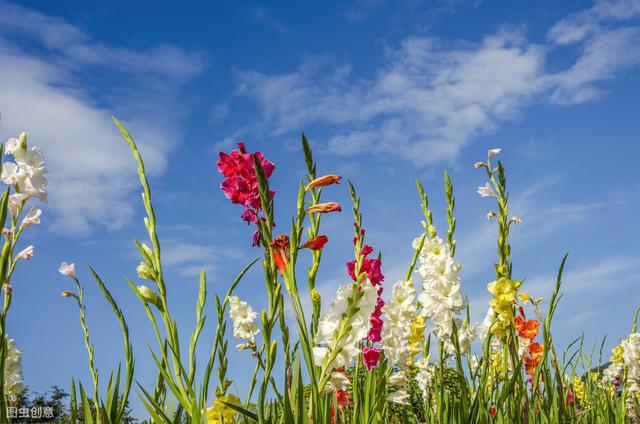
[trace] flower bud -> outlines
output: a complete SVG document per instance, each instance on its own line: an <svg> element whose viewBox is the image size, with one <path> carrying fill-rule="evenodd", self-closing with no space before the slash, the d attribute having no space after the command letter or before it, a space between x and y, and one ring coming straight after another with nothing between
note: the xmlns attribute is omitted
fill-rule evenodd
<svg viewBox="0 0 640 424"><path fill-rule="evenodd" d="M497 215L498 214L494 211L489 211L486 216L487 220L492 221Z"/></svg>
<svg viewBox="0 0 640 424"><path fill-rule="evenodd" d="M137 274L141 279L145 279L153 281L155 281L155 274L152 270L148 265L148 264L144 262L140 262L136 269Z"/></svg>
<svg viewBox="0 0 640 424"><path fill-rule="evenodd" d="M341 177L337 175L332 174L330 175L326 175L315 179L305 186L305 192L312 188L318 187L322 187L327 186L333 184L340 184Z"/></svg>
<svg viewBox="0 0 640 424"><path fill-rule="evenodd" d="M154 254L152 249L146 244L145 243L141 243L141 247L142 249L149 258L153 258Z"/></svg>
<svg viewBox="0 0 640 424"><path fill-rule="evenodd" d="M518 216L515 216L510 219L509 224L513 223L517 225L521 224L522 223L522 219Z"/></svg>
<svg viewBox="0 0 640 424"><path fill-rule="evenodd" d="M28 135L26 132L22 132L19 137L21 149L26 150L27 146L27 139Z"/></svg>
<svg viewBox="0 0 640 424"><path fill-rule="evenodd" d="M15 258L16 261L21 260L31 260L34 255L34 246L28 246L28 247L24 249L17 254Z"/></svg>
<svg viewBox="0 0 640 424"><path fill-rule="evenodd" d="M12 293L12 286L8 283L4 283L2 287L3 291L6 295L11 295Z"/></svg>
<svg viewBox="0 0 640 424"><path fill-rule="evenodd" d="M475 163L474 166L475 169L479 169L483 167L486 167L486 164L483 162L479 161Z"/></svg>
<svg viewBox="0 0 640 424"><path fill-rule="evenodd" d="M158 296L153 290L146 286L142 285L136 287L141 297L145 299L149 303L154 304L158 309L162 310L162 302Z"/></svg>
<svg viewBox="0 0 640 424"><path fill-rule="evenodd" d="M78 298L76 294L75 293L71 291L66 290L61 293L61 298L68 298L72 297L77 299Z"/></svg>
<svg viewBox="0 0 640 424"><path fill-rule="evenodd" d="M307 213L320 213L339 212L341 211L341 207L338 203L334 202L330 202L326 203L317 204L313 205L306 210Z"/></svg>
<svg viewBox="0 0 640 424"><path fill-rule="evenodd" d="M320 235L306 242L302 247L304 248L308 248L312 250L321 250L323 247L328 241L328 237L325 235Z"/></svg>
<svg viewBox="0 0 640 424"><path fill-rule="evenodd" d="M314 305L319 307L321 304L321 296L318 291L314 288L311 291L311 296L312 302Z"/></svg>

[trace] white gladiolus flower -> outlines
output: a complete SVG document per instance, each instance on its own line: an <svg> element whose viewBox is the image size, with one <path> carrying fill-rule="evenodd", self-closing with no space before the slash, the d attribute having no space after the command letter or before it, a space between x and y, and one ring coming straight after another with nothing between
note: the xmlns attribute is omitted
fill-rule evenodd
<svg viewBox="0 0 640 424"><path fill-rule="evenodd" d="M59 271L61 274L69 277L73 279L77 279L77 276L75 272L75 265L74 263L68 264L66 262L62 262L60 266Z"/></svg>
<svg viewBox="0 0 640 424"><path fill-rule="evenodd" d="M29 211L23 220L19 228L21 231L33 225L40 224L40 219L42 212L40 209L34 206Z"/></svg>
<svg viewBox="0 0 640 424"><path fill-rule="evenodd" d="M408 393L405 389L401 389L396 391L395 391L387 395L386 400L397 404L405 405L409 405L410 403L410 397Z"/></svg>
<svg viewBox="0 0 640 424"><path fill-rule="evenodd" d="M4 147L4 151L5 155L11 154L15 154L16 151L21 150L21 143L19 139L15 138L9 138L5 143Z"/></svg>
<svg viewBox="0 0 640 424"><path fill-rule="evenodd" d="M488 158L490 159L492 158L501 152L502 149L498 148L496 148L488 151Z"/></svg>
<svg viewBox="0 0 640 424"><path fill-rule="evenodd" d="M458 275L461 266L453 260L448 246L438 237L434 237L425 242L419 255L420 265L417 271L422 278L422 291L418 298L423 307L422 312L424 316L430 318L435 326L433 330L434 334L443 341L449 338L453 331L453 324L456 314L460 313L467 305L467 301L461 292L460 279ZM456 326L461 327L460 323L456 321Z"/></svg>
<svg viewBox="0 0 640 424"><path fill-rule="evenodd" d="M424 357L418 360L415 365L418 369L418 373L416 375L416 381L423 394L426 399L428 395L428 390L431 388L435 374L435 365L431 364L428 357L424 358Z"/></svg>
<svg viewBox="0 0 640 424"><path fill-rule="evenodd" d="M255 321L257 314L247 302L241 301L237 296L233 296L229 298L230 306L230 316L233 323L233 334L236 339L246 340L246 343L238 346L239 351L242 348L250 348L255 346L254 336L260 331Z"/></svg>
<svg viewBox="0 0 640 424"><path fill-rule="evenodd" d="M16 185L18 194L27 196L21 200L25 200L30 197L36 197L42 201L46 201L47 195L46 191L47 179L43 176L48 172L44 162L44 155L39 147L33 147L27 150L22 148L20 140L13 139L5 145L7 152L14 154L15 162L7 162L3 163L0 178L5 184Z"/></svg>
<svg viewBox="0 0 640 424"><path fill-rule="evenodd" d="M495 192L488 182L483 186L478 187L477 193L482 197L497 197L496 193Z"/></svg>
<svg viewBox="0 0 640 424"><path fill-rule="evenodd" d="M623 349L622 359L623 358L624 365L627 369L627 389L629 393L636 393L640 392L640 333L633 333L628 336L626 340L622 341L620 345Z"/></svg>
<svg viewBox="0 0 640 424"><path fill-rule="evenodd" d="M408 382L407 377L404 371L399 371L387 377L387 383L388 385L397 386L403 386L407 384Z"/></svg>
<svg viewBox="0 0 640 424"><path fill-rule="evenodd" d="M24 390L24 386L22 372L22 365L21 358L23 354L16 346L15 340L9 338L8 343L8 347L4 373L4 386L5 392L11 401L15 401L20 393Z"/></svg>
<svg viewBox="0 0 640 424"><path fill-rule="evenodd" d="M0 178L5 184L12 185L18 184L21 179L25 176L24 172L20 169L18 165L12 162L4 162L2 165L2 170Z"/></svg>
<svg viewBox="0 0 640 424"><path fill-rule="evenodd" d="M19 252L16 256L16 261L21 260L31 260L34 255L34 246L31 245Z"/></svg>
<svg viewBox="0 0 640 424"><path fill-rule="evenodd" d="M396 365L402 369L406 369L410 361L409 339L412 321L416 313L416 306L414 303L416 296L416 291L411 281L398 281L392 288L393 297L387 301L382 309L385 316L385 324L381 333L383 349L391 365Z"/></svg>
<svg viewBox="0 0 640 424"><path fill-rule="evenodd" d="M613 362L603 371L602 382L607 385L612 385L616 383L616 379L622 376L624 371L622 363L617 363Z"/></svg>
<svg viewBox="0 0 640 424"><path fill-rule="evenodd" d="M335 349L340 349L333 363L327 365L331 369L341 367L348 368L360 351L358 343L367 336L370 325L369 317L374 312L377 296L377 289L365 279L360 289L351 284L340 286L337 290L336 295L331 304L329 311L321 315L315 337L315 344L321 346L314 348L314 358L318 367L322 365L329 353ZM358 292L362 294L357 304L357 311L348 319L342 319L347 314L350 302L355 301L355 297ZM342 329L350 326L350 332L340 339L337 338Z"/></svg>
<svg viewBox="0 0 640 424"><path fill-rule="evenodd" d="M458 342L461 355L466 355L470 351L471 345L476 338L477 330L477 323L469 324L465 323L459 328L457 328L458 338ZM449 340L445 340L445 348L449 354L454 355L455 353L455 348L454 344Z"/></svg>

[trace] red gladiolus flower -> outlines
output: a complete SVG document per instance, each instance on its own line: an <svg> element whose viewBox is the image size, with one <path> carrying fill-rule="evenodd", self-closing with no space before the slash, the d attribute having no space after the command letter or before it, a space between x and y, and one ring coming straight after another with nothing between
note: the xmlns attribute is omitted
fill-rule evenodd
<svg viewBox="0 0 640 424"><path fill-rule="evenodd" d="M289 237L286 235L279 235L270 243L270 247L272 251L272 255L277 268L281 274L282 274L287 267L289 259Z"/></svg>
<svg viewBox="0 0 640 424"><path fill-rule="evenodd" d="M328 242L328 237L324 235L320 235L306 242L302 247L304 248L308 248L312 250L318 250L322 249L324 245Z"/></svg>
<svg viewBox="0 0 640 424"><path fill-rule="evenodd" d="M497 412L495 405L491 405L489 409L489 414L492 416L490 417L495 417Z"/></svg>
<svg viewBox="0 0 640 424"><path fill-rule="evenodd" d="M350 405L350 401L348 393L348 391L344 390L334 389L334 393L337 403L339 409L341 409L345 407Z"/></svg>
<svg viewBox="0 0 640 424"><path fill-rule="evenodd" d="M368 371L370 371L377 366L380 358L380 354L381 350L378 348L367 346L362 349L362 356Z"/></svg>
<svg viewBox="0 0 640 424"><path fill-rule="evenodd" d="M339 212L341 211L341 207L338 203L334 202L330 202L326 203L317 204L313 205L306 210L307 213L320 213Z"/></svg>
<svg viewBox="0 0 640 424"><path fill-rule="evenodd" d="M322 187L327 186L333 184L340 184L341 177L337 175L326 175L315 179L305 186L305 192L312 188L318 187Z"/></svg>

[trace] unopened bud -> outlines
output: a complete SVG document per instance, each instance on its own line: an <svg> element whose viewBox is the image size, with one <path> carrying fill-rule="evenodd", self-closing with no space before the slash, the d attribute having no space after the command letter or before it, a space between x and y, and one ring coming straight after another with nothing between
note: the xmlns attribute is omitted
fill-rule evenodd
<svg viewBox="0 0 640 424"><path fill-rule="evenodd" d="M77 299L77 295L74 292L65 290L61 294L61 298L68 298L72 297Z"/></svg>
<svg viewBox="0 0 640 424"><path fill-rule="evenodd" d="M7 295L11 295L12 293L12 287L10 284L6 283L2 285L3 292Z"/></svg>
<svg viewBox="0 0 640 424"><path fill-rule="evenodd" d="M521 224L522 223L522 219L518 216L515 216L510 219L509 223L513 223L517 225Z"/></svg>
<svg viewBox="0 0 640 424"><path fill-rule="evenodd" d="M27 147L27 138L28 134L26 132L22 132L19 137L21 149L25 150Z"/></svg>
<svg viewBox="0 0 640 424"><path fill-rule="evenodd" d="M144 262L140 262L136 269L137 275L138 273L139 278L148 280L155 281L155 274L152 270L148 265L148 264Z"/></svg>
<svg viewBox="0 0 640 424"><path fill-rule="evenodd" d="M318 291L314 288L311 291L311 295L312 303L316 306L320 306L321 304L321 296Z"/></svg>
<svg viewBox="0 0 640 424"><path fill-rule="evenodd" d="M153 258L153 251L147 244L143 243L141 243L141 247L142 249L149 258Z"/></svg>
<svg viewBox="0 0 640 424"><path fill-rule="evenodd" d="M492 221L497 215L498 214L494 211L489 211L486 216L487 220Z"/></svg>
<svg viewBox="0 0 640 424"><path fill-rule="evenodd" d="M427 228L427 231L430 238L434 238L436 235L436 229L433 225L429 225Z"/></svg>
<svg viewBox="0 0 640 424"><path fill-rule="evenodd" d="M479 169L483 167L486 167L486 164L483 162L479 161L475 163L474 166L475 169Z"/></svg>
<svg viewBox="0 0 640 424"><path fill-rule="evenodd" d="M154 304L158 309L162 310L162 303L157 294L153 290L146 286L142 285L137 286L138 293L149 303Z"/></svg>

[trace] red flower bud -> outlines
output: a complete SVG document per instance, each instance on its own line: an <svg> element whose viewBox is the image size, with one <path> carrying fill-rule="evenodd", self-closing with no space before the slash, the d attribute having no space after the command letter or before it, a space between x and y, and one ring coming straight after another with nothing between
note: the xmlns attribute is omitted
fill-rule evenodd
<svg viewBox="0 0 640 424"><path fill-rule="evenodd" d="M308 248L312 250L318 250L322 249L324 245L328 242L328 237L324 235L321 235L307 241L302 247L304 248Z"/></svg>

